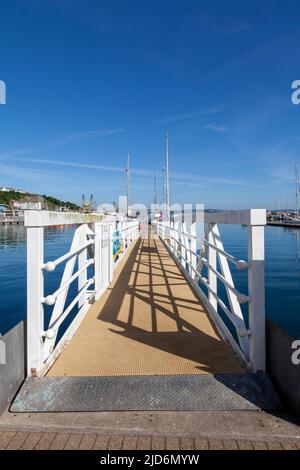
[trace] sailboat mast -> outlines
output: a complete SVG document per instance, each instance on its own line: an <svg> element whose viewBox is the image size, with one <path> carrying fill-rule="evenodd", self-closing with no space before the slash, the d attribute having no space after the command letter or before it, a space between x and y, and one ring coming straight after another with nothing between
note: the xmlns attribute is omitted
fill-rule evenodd
<svg viewBox="0 0 300 470"><path fill-rule="evenodd" d="M165 171L165 167L162 168L162 173L163 189L163 204L166 205L166 184Z"/></svg>
<svg viewBox="0 0 300 470"><path fill-rule="evenodd" d="M296 163L295 165L295 174L296 192L296 205L295 209L296 215L299 215L299 197L300 193L299 178L298 167Z"/></svg>
<svg viewBox="0 0 300 470"><path fill-rule="evenodd" d="M127 205L127 215L129 215L130 197L130 159L130 155L128 152L127 158L126 175L126 187Z"/></svg>
<svg viewBox="0 0 300 470"><path fill-rule="evenodd" d="M156 208L157 204L157 177L155 173L154 178L154 199L153 203L154 201L154 205Z"/></svg>
<svg viewBox="0 0 300 470"><path fill-rule="evenodd" d="M166 212L166 216L169 220L169 210L170 206L169 193L169 148L168 133L166 133L165 138L165 170L164 174L165 180L165 198Z"/></svg>

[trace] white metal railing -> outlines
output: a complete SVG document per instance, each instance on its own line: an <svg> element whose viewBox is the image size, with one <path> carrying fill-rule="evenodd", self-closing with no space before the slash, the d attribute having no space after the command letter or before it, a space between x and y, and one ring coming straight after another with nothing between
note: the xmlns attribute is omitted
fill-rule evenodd
<svg viewBox="0 0 300 470"><path fill-rule="evenodd" d="M139 227L139 223L135 220L134 221L128 220L120 220L117 224L116 229L113 233L113 260L116 265L121 259L124 253L133 240L136 238L136 234L137 226Z"/></svg>
<svg viewBox="0 0 300 470"><path fill-rule="evenodd" d="M133 241L139 236L139 224L137 219L127 219L123 217L117 216L108 220L97 214L62 213L41 211L25 211L25 226L27 230L27 370L28 376L39 376L44 374L76 331L94 299L97 300L111 283L116 262L113 255L115 243L114 233L117 229L122 248L118 257L118 261ZM65 253L56 259L44 262L44 228L51 226L77 224L69 251ZM59 287L52 294L44 295L44 275L53 272L61 263L65 263ZM76 315L58 342L59 329L74 308L78 309ZM70 302L68 298L69 288L77 280L77 291ZM48 325L45 329L45 305L52 308Z"/></svg>
<svg viewBox="0 0 300 470"><path fill-rule="evenodd" d="M266 223L266 210L260 209L252 209L243 211L227 211L205 214L205 235L200 240L197 234L197 226L195 222L188 227L183 223L164 221L154 223L156 232L163 241L199 295L224 339L228 341L250 370L265 371L265 297L264 274L264 227ZM248 261L241 260L227 252L224 248L218 224L236 224L248 226ZM231 264L238 270L246 270L248 277L248 293L240 292L236 289L233 279ZM227 299L222 299L218 289L219 282L224 285ZM227 317L231 328L227 326L220 315L220 309ZM248 319L244 318L244 313L241 307L243 303L247 309ZM202 274L205 268L207 272L207 278Z"/></svg>

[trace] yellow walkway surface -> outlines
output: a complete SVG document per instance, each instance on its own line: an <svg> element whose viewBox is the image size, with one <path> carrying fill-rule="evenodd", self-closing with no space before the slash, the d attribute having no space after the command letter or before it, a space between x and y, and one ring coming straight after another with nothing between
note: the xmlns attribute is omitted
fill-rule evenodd
<svg viewBox="0 0 300 470"><path fill-rule="evenodd" d="M113 284L91 308L76 333L47 374L49 376L102 376L125 375L145 375L227 373L245 372L243 368L231 349L221 338L195 294L160 240L156 237L149 239L139 239L131 246L115 270Z"/></svg>

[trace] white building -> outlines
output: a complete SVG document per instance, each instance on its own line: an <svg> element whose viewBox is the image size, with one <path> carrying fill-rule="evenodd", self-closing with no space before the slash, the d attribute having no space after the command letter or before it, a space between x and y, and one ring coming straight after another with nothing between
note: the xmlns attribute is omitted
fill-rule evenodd
<svg viewBox="0 0 300 470"><path fill-rule="evenodd" d="M26 194L28 192L22 189L19 189L8 187L3 186L5 187L0 187L0 191L5 192L11 192L9 191L17 192L22 194Z"/></svg>
<svg viewBox="0 0 300 470"><path fill-rule="evenodd" d="M13 204L13 208L23 210L41 210L42 208L42 203L40 202L18 202L14 201Z"/></svg>

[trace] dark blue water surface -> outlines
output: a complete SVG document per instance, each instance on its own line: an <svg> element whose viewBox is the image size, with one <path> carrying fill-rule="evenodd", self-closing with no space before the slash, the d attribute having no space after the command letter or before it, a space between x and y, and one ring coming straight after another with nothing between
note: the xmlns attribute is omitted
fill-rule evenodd
<svg viewBox="0 0 300 470"><path fill-rule="evenodd" d="M266 241L266 315L273 320L287 331L294 336L300 336L300 229L295 229L276 227L266 227L265 233ZM0 226L0 332L3 334L20 320L26 318L26 232L23 226ZM51 228L45 229L45 261L54 259L69 250L75 228L70 226L62 228ZM226 250L237 257L247 260L247 231L246 227L225 225L219 227ZM54 291L58 286L61 277L63 266L51 273L46 273L45 280L45 286L46 294ZM247 293L247 272L232 270L236 286L242 293ZM75 286L71 286L70 297L75 293Z"/></svg>
<svg viewBox="0 0 300 470"><path fill-rule="evenodd" d="M2 334L8 330L22 319L26 318L26 229L22 226L0 226L0 296L2 300L0 304L0 331ZM53 260L60 256L69 250L76 226L65 226L62 228L58 227L48 228L44 230L45 248L45 261ZM45 295L49 294L55 291L59 285L64 267L64 263L57 267L55 271L50 273L45 272ZM76 289L75 285L71 285L68 297L68 300L76 295ZM50 307L45 307L45 320L46 326L51 312Z"/></svg>

